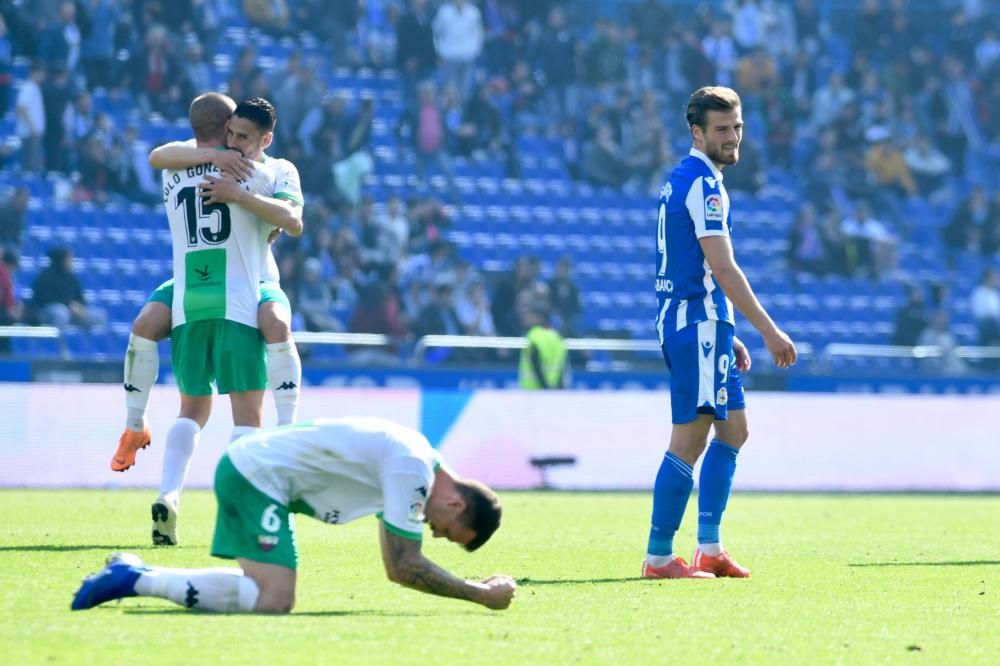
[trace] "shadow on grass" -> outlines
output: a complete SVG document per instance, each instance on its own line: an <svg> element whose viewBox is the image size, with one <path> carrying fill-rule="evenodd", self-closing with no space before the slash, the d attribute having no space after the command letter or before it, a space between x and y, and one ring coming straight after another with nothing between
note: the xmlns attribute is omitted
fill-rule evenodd
<svg viewBox="0 0 1000 666"><path fill-rule="evenodd" d="M132 544L103 544L95 545L91 544L73 545L31 544L20 545L0 546L0 552L20 551L25 552L68 552L92 550L97 550L113 552L124 551L148 550L151 546ZM184 549L184 546L175 546L170 550ZM200 546L190 546L187 548L203 548Z"/></svg>
<svg viewBox="0 0 1000 666"><path fill-rule="evenodd" d="M614 578L577 579L533 579L529 578L517 579L518 586L555 585L601 584L614 583L637 582L643 580L639 576L634 577Z"/></svg>
<svg viewBox="0 0 1000 666"><path fill-rule="evenodd" d="M378 609L361 609L357 610L299 611L294 611L286 617L441 617L441 611L393 611ZM256 615L252 613L223 613L207 611L192 610L176 607L166 608L127 608L121 609L124 614L131 615L189 615L194 614L200 616L227 616L246 617ZM474 613L467 611L453 614L469 615ZM262 614L272 617L285 617L281 615Z"/></svg>
<svg viewBox="0 0 1000 666"><path fill-rule="evenodd" d="M954 561L930 561L908 562L883 562L853 563L849 564L850 567L914 567L927 566L938 567L961 566L995 566L1000 565L1000 560L958 560Z"/></svg>

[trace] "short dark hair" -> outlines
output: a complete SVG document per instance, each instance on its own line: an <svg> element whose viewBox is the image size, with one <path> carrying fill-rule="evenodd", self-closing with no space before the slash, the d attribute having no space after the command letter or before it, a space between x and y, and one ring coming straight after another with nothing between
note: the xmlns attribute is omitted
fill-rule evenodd
<svg viewBox="0 0 1000 666"><path fill-rule="evenodd" d="M689 127L698 126L704 130L707 112L711 110L722 111L730 111L740 108L741 102L737 93L730 88L719 86L706 86L697 90L692 94L687 107L686 116Z"/></svg>
<svg viewBox="0 0 1000 666"><path fill-rule="evenodd" d="M495 531L500 527L502 508L500 501L494 492L484 484L474 480L463 479L456 481L457 488L465 503L466 507L458 519L460 523L475 532L476 536L468 543L463 546L469 552L475 551L489 540Z"/></svg>
<svg viewBox="0 0 1000 666"><path fill-rule="evenodd" d="M274 130L277 118L276 111L273 105L266 99L259 97L255 97L242 101L237 105L233 115L250 120L265 132L270 132Z"/></svg>
<svg viewBox="0 0 1000 666"><path fill-rule="evenodd" d="M226 95L214 92L201 94L193 100L189 108L189 122L196 139L202 141L223 140L225 136L225 127L233 112L235 105L234 101Z"/></svg>

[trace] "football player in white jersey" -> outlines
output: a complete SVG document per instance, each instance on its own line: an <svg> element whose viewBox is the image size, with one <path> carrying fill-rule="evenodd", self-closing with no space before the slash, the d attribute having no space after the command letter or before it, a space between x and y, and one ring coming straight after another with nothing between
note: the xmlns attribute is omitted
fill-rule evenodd
<svg viewBox="0 0 1000 666"><path fill-rule="evenodd" d="M501 505L495 494L482 483L462 478L448 468L421 433L386 420L374 418L319 419L256 432L232 442L216 468L215 487L218 505L212 555L237 561L241 568L176 569L146 566L135 554L113 555L104 569L86 579L73 598L72 609L81 611L115 599L132 596L159 597L190 608L223 612L289 613L295 604L297 558L293 512L335 525L373 514L378 516L382 557L388 579L429 594L472 601L497 611L509 607L517 586L511 577L497 574L479 582L460 579L431 562L420 552L424 521L429 525L435 538L444 537L472 552L484 544L500 525Z"/></svg>
<svg viewBox="0 0 1000 666"><path fill-rule="evenodd" d="M230 393L234 422L233 439L260 427L263 390L267 384L264 341L257 327L262 277L269 252L268 237L274 224L296 235L301 232L301 205L273 197L280 176L262 164L250 179L238 185L234 177L211 180L218 172L212 163L163 172L164 198L173 237L175 281L171 297L172 347L173 366L181 396L181 413L167 433L160 493L152 508L154 544L176 545L180 492L200 433L210 414L214 383L219 393ZM231 99L210 93L192 102L192 125L199 148L217 149L234 113L264 128L262 143L269 145L274 118L273 106L262 100L233 108ZM206 132L199 119L210 116L212 133Z"/></svg>
<svg viewBox="0 0 1000 666"><path fill-rule="evenodd" d="M192 141L168 143L155 149L150 156L151 165L159 169L182 169L211 163L221 172L250 183L257 188L254 193L286 201L287 205L263 206L257 211L264 222L275 227L271 240L282 230L296 237L302 230L301 216L303 201L297 169L289 161L269 159L264 153L265 139L269 145L273 126L268 130L268 108L250 99L245 103L248 114L259 113L255 107L263 109L260 126L248 118L239 118L235 123L241 130L227 134L226 139L234 142L228 149L199 147ZM145 417L151 390L158 374L159 362L157 344L170 334L174 282L172 278L156 289L133 323L124 368L124 385L127 407L126 426L111 462L112 471L125 471L134 464L137 451L149 445L151 437ZM261 289L261 298L258 310L258 326L266 341L268 384L274 395L278 425L290 424L296 420L301 382L301 362L291 332L291 309L287 297L280 288L278 270L272 254L268 251ZM258 165L265 165L270 178L254 179Z"/></svg>

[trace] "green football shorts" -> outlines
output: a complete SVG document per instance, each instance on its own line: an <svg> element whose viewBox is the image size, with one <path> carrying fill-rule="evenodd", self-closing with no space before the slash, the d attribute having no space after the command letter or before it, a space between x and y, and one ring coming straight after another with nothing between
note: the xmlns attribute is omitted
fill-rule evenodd
<svg viewBox="0 0 1000 666"><path fill-rule="evenodd" d="M189 396L203 396L212 395L212 384L214 380L219 394L238 392L264 390L267 386L265 342L259 330L239 323L223 319L208 319L187 323L173 329L171 333L171 355L173 368L180 391Z"/></svg>
<svg viewBox="0 0 1000 666"><path fill-rule="evenodd" d="M284 306L289 312L291 311L290 302L287 296L278 284L273 282L260 282L260 299L259 304L263 304L269 302L275 302ZM158 302L172 308L174 282L172 277L157 287L149 297L148 302Z"/></svg>
<svg viewBox="0 0 1000 666"><path fill-rule="evenodd" d="M252 485L234 466L227 455L223 455L216 469L214 489L217 500L217 517L211 550L212 556L229 559L242 558L258 562L283 566L295 570L297 566L294 520L287 507L267 495Z"/></svg>

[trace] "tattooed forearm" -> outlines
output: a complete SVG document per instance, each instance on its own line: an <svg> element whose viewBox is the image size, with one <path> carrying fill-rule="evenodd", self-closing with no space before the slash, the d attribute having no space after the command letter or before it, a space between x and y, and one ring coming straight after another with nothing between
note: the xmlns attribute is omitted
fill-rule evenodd
<svg viewBox="0 0 1000 666"><path fill-rule="evenodd" d="M404 581L400 581L409 587L440 596L471 600L476 589L466 581L455 577L429 561L425 559L420 563L414 563L413 568L408 570Z"/></svg>
<svg viewBox="0 0 1000 666"><path fill-rule="evenodd" d="M456 577L427 559L420 551L421 542L403 538L387 532L383 529L381 534L383 557L389 577L402 585L424 592L446 597L478 601L477 594L481 590L477 585Z"/></svg>

